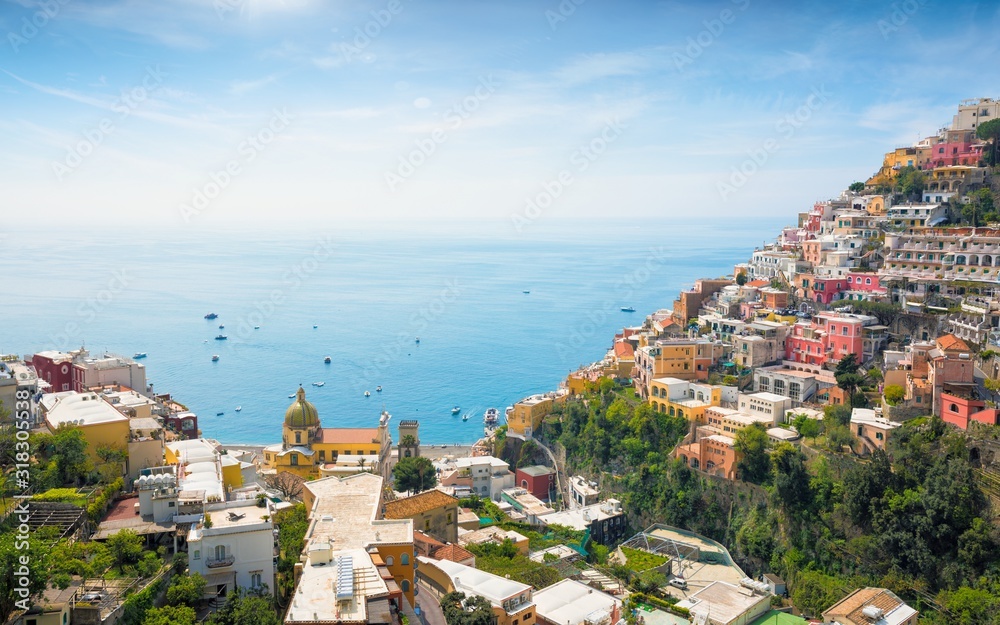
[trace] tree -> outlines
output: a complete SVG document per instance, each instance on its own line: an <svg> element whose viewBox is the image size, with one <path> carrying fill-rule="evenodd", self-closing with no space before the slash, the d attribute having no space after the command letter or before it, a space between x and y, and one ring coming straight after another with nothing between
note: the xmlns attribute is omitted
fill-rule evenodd
<svg viewBox="0 0 1000 625"><path fill-rule="evenodd" d="M744 271L740 271L736 276L735 281L738 286L744 286L748 281L748 274Z"/></svg>
<svg viewBox="0 0 1000 625"><path fill-rule="evenodd" d="M863 191L865 187L865 183L863 182L857 181L850 184L848 190L852 192L859 193Z"/></svg>
<svg viewBox="0 0 1000 625"><path fill-rule="evenodd" d="M885 386L883 393L886 402L891 406L895 406L900 402L904 400L906 392L904 387L897 385L891 385L893 384Z"/></svg>
<svg viewBox="0 0 1000 625"><path fill-rule="evenodd" d="M769 440L765 427L759 423L754 423L735 434L734 448L741 456L737 464L737 470L741 479L749 482L761 484L769 477L771 466L771 460L768 454Z"/></svg>
<svg viewBox="0 0 1000 625"><path fill-rule="evenodd" d="M142 622L142 625L195 625L196 621L196 613L191 607L185 606L172 606L168 605L161 608L152 608L148 610L145 617Z"/></svg>
<svg viewBox="0 0 1000 625"><path fill-rule="evenodd" d="M48 577L47 552L41 542L31 535L26 541L22 535L7 531L0 535L0 622L5 622L15 610L26 609L32 604L32 600L40 596L46 588Z"/></svg>
<svg viewBox="0 0 1000 625"><path fill-rule="evenodd" d="M55 470L55 475L59 484L76 484L80 477L90 472L90 463L87 453L87 443L79 427L64 424L59 426L52 435L44 434L36 437L34 447L41 463L51 463Z"/></svg>
<svg viewBox="0 0 1000 625"><path fill-rule="evenodd" d="M143 551L143 539L131 529L123 529L109 537L106 543L116 566L120 567L134 565L139 562Z"/></svg>
<svg viewBox="0 0 1000 625"><path fill-rule="evenodd" d="M848 353L839 360L836 366L835 373L835 377L847 374L854 374L858 372L860 367L856 354L852 353Z"/></svg>
<svg viewBox="0 0 1000 625"><path fill-rule="evenodd" d="M796 426L799 434L806 438L815 439L821 432L821 422L815 419L806 418Z"/></svg>
<svg viewBox="0 0 1000 625"><path fill-rule="evenodd" d="M923 192L925 184L925 176L921 171L912 166L907 166L900 169L897 176L895 190L908 198L915 199L919 199Z"/></svg>
<svg viewBox="0 0 1000 625"><path fill-rule="evenodd" d="M969 193L969 202L962 205L961 212L963 219L974 227L977 227L987 222L997 221L997 215L995 201L992 191L988 188L981 188L977 190Z"/></svg>
<svg viewBox="0 0 1000 625"><path fill-rule="evenodd" d="M282 471L271 474L263 474L262 479L268 489L272 490L278 493L286 500L295 500L299 498L301 494L305 480L299 476L287 471Z"/></svg>
<svg viewBox="0 0 1000 625"><path fill-rule="evenodd" d="M193 606L202 600L206 583L206 579L197 573L187 575L176 575L172 580L166 594L167 602L172 605L184 605Z"/></svg>
<svg viewBox="0 0 1000 625"><path fill-rule="evenodd" d="M437 476L433 464L428 458L422 457L402 458L393 469L394 483L394 489L400 492L404 491L409 492L413 491L420 492L433 488L437 482Z"/></svg>
<svg viewBox="0 0 1000 625"><path fill-rule="evenodd" d="M276 612L265 585L257 595L239 588L230 595L224 606L207 621L210 625L281 625L281 621Z"/></svg>
<svg viewBox="0 0 1000 625"><path fill-rule="evenodd" d="M120 444L111 445L105 444L99 444L96 449L97 456L101 459L102 463L98 468L102 481L106 483L110 483L124 474L124 465L128 458L128 451Z"/></svg>
<svg viewBox="0 0 1000 625"><path fill-rule="evenodd" d="M998 144L1000 144L1000 119L996 119L981 123L977 126L976 133L977 137L990 142L990 148L986 155L986 161L989 166L996 167L998 160Z"/></svg>
<svg viewBox="0 0 1000 625"><path fill-rule="evenodd" d="M885 451L881 449L874 450L868 463L856 465L845 477L843 481L844 507L854 524L865 529L870 528L873 514L886 491L895 488L898 482L893 473L890 461Z"/></svg>
<svg viewBox="0 0 1000 625"><path fill-rule="evenodd" d="M478 595L467 597L464 592L454 591L446 594L441 598L440 603L447 625L492 625L494 618L492 606L488 600Z"/></svg>
<svg viewBox="0 0 1000 625"><path fill-rule="evenodd" d="M805 456L798 448L787 442L782 442L777 445L771 456L776 499L789 511L799 511L807 509L812 501L812 492L810 488L810 476L805 465Z"/></svg>

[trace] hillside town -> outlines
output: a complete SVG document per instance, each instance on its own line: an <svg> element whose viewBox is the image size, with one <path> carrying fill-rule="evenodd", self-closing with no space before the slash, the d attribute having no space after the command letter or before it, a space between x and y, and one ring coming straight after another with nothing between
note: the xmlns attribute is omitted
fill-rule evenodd
<svg viewBox="0 0 1000 625"><path fill-rule="evenodd" d="M724 277L698 279L671 304L616 332L604 358L570 373L557 390L524 398L507 410L506 423L469 448L421 444L419 420L373 413L369 428L326 427L304 388L299 388L267 446L237 448L203 436L196 413L148 383L142 358L75 350L0 356L5 511L0 622L21 625L208 623L428 625L695 625L996 623L1000 537L991 510L1000 500L1000 222L1000 178L994 176L1000 130L1000 100L961 101L950 126L911 145L890 150L874 175L811 207ZM907 535L930 536L926 553L902 558L883 572L875 535L895 536L897 553L909 550ZM810 543L840 555L822 561L803 554ZM914 528L903 523L926 513L929 522ZM953 461L936 474L938 454Z"/></svg>

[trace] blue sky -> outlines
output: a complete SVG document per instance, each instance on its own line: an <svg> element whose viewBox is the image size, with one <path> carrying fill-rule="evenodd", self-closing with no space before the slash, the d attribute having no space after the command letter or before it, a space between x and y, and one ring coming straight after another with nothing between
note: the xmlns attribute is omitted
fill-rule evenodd
<svg viewBox="0 0 1000 625"><path fill-rule="evenodd" d="M411 221L479 221L516 229L583 219L721 219L751 215L792 220L795 213L876 171L884 152L947 126L960 99L1000 96L998 3L888 2L641 2L590 0L523 2L396 0L322 2L311 0L7 1L0 5L0 102L0 174L6 223L34 220L211 228L233 224L328 223L395 224Z"/></svg>

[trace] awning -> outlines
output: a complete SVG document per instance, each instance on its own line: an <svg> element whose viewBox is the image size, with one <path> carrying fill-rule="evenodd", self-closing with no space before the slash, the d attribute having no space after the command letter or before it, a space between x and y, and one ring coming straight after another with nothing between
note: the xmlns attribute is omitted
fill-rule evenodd
<svg viewBox="0 0 1000 625"><path fill-rule="evenodd" d="M227 572L210 573L204 576L206 584L206 591L208 592L212 587L224 584L228 584L232 583L235 589L236 574L235 570Z"/></svg>

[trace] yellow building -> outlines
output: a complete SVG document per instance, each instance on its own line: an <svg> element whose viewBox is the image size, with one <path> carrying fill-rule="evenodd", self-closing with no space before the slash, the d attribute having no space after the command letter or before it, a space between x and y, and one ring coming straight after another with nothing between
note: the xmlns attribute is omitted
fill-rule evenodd
<svg viewBox="0 0 1000 625"><path fill-rule="evenodd" d="M436 560L419 556L419 576L440 596L455 591L463 592L467 596L480 596L488 600L492 606L496 625L535 625L537 616L535 606L532 600L533 588L529 585L518 582L448 560Z"/></svg>
<svg viewBox="0 0 1000 625"><path fill-rule="evenodd" d="M388 428L389 414L383 411L377 428L321 428L318 412L313 404L305 400L305 390L299 387L295 400L286 411L283 426L282 443L264 447L264 469L278 472L287 471L304 478L335 475L347 475L370 470L388 479L388 461L392 443Z"/></svg>
<svg viewBox="0 0 1000 625"><path fill-rule="evenodd" d="M87 393L75 393L64 396L55 403L45 416L46 425L53 431L60 427L75 427L79 428L87 445L87 453L90 460L96 464L103 462L98 455L98 449L106 445L126 452L130 437L129 419L102 400L97 393Z"/></svg>
<svg viewBox="0 0 1000 625"><path fill-rule="evenodd" d="M761 423L767 428L773 427L773 417L766 415L751 415L732 409L717 406L705 410L705 421L720 431L731 436L755 423Z"/></svg>
<svg viewBox="0 0 1000 625"><path fill-rule="evenodd" d="M422 493L388 502L384 506L384 519L413 519L415 529L423 532L445 543L456 543L458 539L458 499L436 489L432 489Z"/></svg>
<svg viewBox="0 0 1000 625"><path fill-rule="evenodd" d="M724 401L736 401L738 396L736 387L727 387L696 383L674 378L658 378L650 382L648 392L648 402L655 411L672 416L678 416L692 421L703 422L706 409L720 405Z"/></svg>
<svg viewBox="0 0 1000 625"><path fill-rule="evenodd" d="M508 431L515 434L530 438L535 431L540 427L544 417L551 412L554 405L565 401L566 394L554 393L547 393L530 396L514 404L512 413L507 418Z"/></svg>

